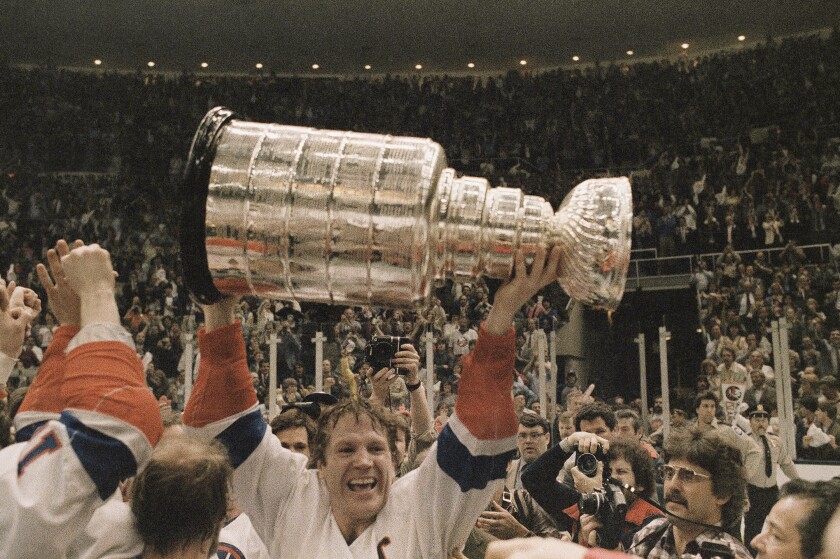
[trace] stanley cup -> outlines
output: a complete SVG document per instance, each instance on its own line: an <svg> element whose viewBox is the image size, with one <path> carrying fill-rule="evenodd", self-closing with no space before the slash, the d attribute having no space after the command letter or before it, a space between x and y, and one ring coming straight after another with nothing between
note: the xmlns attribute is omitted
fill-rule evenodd
<svg viewBox="0 0 840 559"><path fill-rule="evenodd" d="M407 306L425 299L447 278L466 282L480 276L507 278L513 273L513 255L519 249L532 256L538 246L562 246L561 285L572 298L595 307L614 310L622 297L630 255L632 207L630 185L626 178L592 179L574 187L555 214L549 202L515 188L491 188L485 178L459 177L448 166L441 146L428 139L318 129L243 121L225 108L215 108L205 116L193 139L182 188L181 248L186 284L200 302L213 303L224 293L333 304Z"/></svg>

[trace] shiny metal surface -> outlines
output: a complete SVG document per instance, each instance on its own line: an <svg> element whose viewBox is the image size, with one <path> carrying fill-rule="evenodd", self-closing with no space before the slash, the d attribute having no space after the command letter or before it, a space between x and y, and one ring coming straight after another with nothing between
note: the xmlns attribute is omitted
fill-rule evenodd
<svg viewBox="0 0 840 559"><path fill-rule="evenodd" d="M604 179L582 183L567 197L556 216L548 202L514 188L491 188L484 178L458 177L448 168L442 148L431 140L238 121L224 109L216 109L206 116L194 141L190 159L212 159L206 195L204 239L212 285L221 292L258 295L270 298L340 304L370 304L405 306L429 296L436 279L469 280L481 275L505 279L512 273L513 253L520 247L532 254L540 244L561 244L564 248L563 269L569 271L560 282L570 295L590 305L614 309L621 297L630 253L631 198L628 179ZM198 137L212 129L213 138ZM204 151L200 156L194 152L198 144Z"/></svg>

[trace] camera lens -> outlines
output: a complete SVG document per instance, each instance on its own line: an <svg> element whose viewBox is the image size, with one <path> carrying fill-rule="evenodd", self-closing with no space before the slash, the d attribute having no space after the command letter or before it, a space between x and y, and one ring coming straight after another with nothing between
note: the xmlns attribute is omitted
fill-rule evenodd
<svg viewBox="0 0 840 559"><path fill-rule="evenodd" d="M593 493L581 495L578 505L581 514L597 515L601 507L604 496L600 493Z"/></svg>
<svg viewBox="0 0 840 559"><path fill-rule="evenodd" d="M592 478L596 477L597 473L598 460L594 454L588 453L583 453L579 455L576 464L578 470L585 475Z"/></svg>

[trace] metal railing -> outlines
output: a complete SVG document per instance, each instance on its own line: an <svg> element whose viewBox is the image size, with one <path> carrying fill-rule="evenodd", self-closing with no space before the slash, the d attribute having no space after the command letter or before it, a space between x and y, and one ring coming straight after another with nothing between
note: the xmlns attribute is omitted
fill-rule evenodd
<svg viewBox="0 0 840 559"><path fill-rule="evenodd" d="M683 255L667 257L637 258L631 256L630 267L628 271L628 284L642 285L641 279L655 277L662 280L670 279L677 283L687 282L699 261L703 260L715 262L723 253L718 252L695 255ZM831 244L825 243L799 246L805 252L807 259L807 266L830 261ZM767 264L772 265L778 265L780 254L784 251L784 247L734 251L747 263L751 262L757 253L764 252L767 256ZM656 249L634 249L633 255L652 252L658 254Z"/></svg>

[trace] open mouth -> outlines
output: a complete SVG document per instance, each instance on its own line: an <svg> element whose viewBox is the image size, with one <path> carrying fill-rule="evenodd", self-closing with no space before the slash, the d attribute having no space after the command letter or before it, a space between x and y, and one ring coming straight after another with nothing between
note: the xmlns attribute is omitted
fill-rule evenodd
<svg viewBox="0 0 840 559"><path fill-rule="evenodd" d="M348 482L347 486L350 490L354 492L358 492L369 491L373 489L377 486L377 481L373 478L362 478Z"/></svg>

